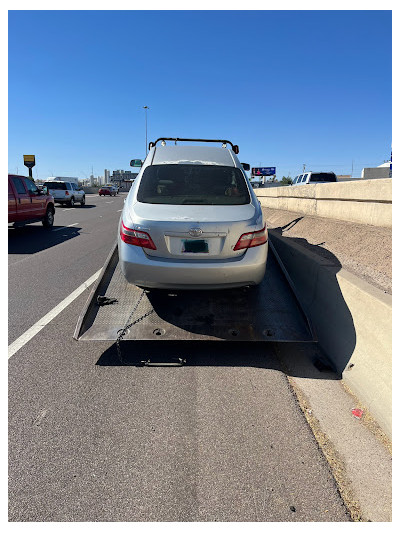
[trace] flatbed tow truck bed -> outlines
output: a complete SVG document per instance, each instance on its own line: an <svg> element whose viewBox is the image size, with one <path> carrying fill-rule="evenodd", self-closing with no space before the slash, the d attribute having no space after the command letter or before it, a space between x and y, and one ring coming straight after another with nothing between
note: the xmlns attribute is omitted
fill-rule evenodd
<svg viewBox="0 0 400 533"><path fill-rule="evenodd" d="M207 291L145 290L128 283L120 270L117 245L111 252L78 320L74 335L75 339L81 341L121 341L149 341L191 341L198 340L306 342L316 342L316 337L311 324L297 296L295 288L277 254L270 240L265 277L258 287ZM118 300L104 305L97 303L103 297Z"/></svg>

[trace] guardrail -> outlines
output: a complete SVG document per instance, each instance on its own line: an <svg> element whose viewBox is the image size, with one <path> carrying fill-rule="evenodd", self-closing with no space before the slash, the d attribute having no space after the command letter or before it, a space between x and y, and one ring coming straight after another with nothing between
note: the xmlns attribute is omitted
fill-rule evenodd
<svg viewBox="0 0 400 533"><path fill-rule="evenodd" d="M255 189L256 194L260 201L262 206L322 217L348 221L384 227L392 227L392 179L380 179L378 180L366 180L294 186Z"/></svg>

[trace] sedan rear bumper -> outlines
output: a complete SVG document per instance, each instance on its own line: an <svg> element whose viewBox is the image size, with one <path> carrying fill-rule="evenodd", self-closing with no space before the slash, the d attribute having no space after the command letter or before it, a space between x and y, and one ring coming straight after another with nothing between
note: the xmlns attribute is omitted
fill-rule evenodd
<svg viewBox="0 0 400 533"><path fill-rule="evenodd" d="M147 256L142 248L124 243L119 237L118 246L121 270L128 282L145 288L176 289L218 289L260 284L265 272L268 249L268 243L247 250L242 256L222 261L200 260L180 260L156 258Z"/></svg>

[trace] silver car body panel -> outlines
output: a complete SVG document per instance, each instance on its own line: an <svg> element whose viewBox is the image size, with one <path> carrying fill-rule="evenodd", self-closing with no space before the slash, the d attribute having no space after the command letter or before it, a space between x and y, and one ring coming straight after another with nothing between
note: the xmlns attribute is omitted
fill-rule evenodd
<svg viewBox="0 0 400 533"><path fill-rule="evenodd" d="M143 231L148 233L156 246L155 250L144 248L125 243L118 235L119 257L122 271L129 282L143 287L158 288L194 289L199 288L225 288L259 284L264 276L268 249L268 243L245 250L233 250L241 234L261 230L265 225L260 204L235 154L230 149L200 146L178 146L160 146L152 147L127 197L121 216L121 221L126 227ZM137 194L144 171L151 164L187 164L231 166L241 169L249 193L250 203L242 205L180 205L143 203L138 201ZM200 253L185 252L183 242L200 239L206 243L207 252Z"/></svg>
<svg viewBox="0 0 400 533"><path fill-rule="evenodd" d="M267 244L249 249L242 255L236 258L227 259L223 261L199 260L169 260L161 258L149 257L142 248L124 243L119 239L118 244L121 269L126 279L130 282L141 287L173 289L197 289L201 288L214 289L237 287L260 284L264 276L268 249Z"/></svg>

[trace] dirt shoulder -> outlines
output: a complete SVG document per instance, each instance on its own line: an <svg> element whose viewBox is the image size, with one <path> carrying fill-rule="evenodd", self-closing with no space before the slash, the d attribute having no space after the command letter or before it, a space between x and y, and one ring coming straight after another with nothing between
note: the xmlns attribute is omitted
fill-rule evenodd
<svg viewBox="0 0 400 533"><path fill-rule="evenodd" d="M392 294L392 228L387 228L365 225L313 216L287 211L279 210L263 207L263 211L267 222L267 227L269 231L278 233L287 238L305 239L297 242L322 256L327 256L327 251L335 256L340 266L360 277L376 287L387 293Z"/></svg>

